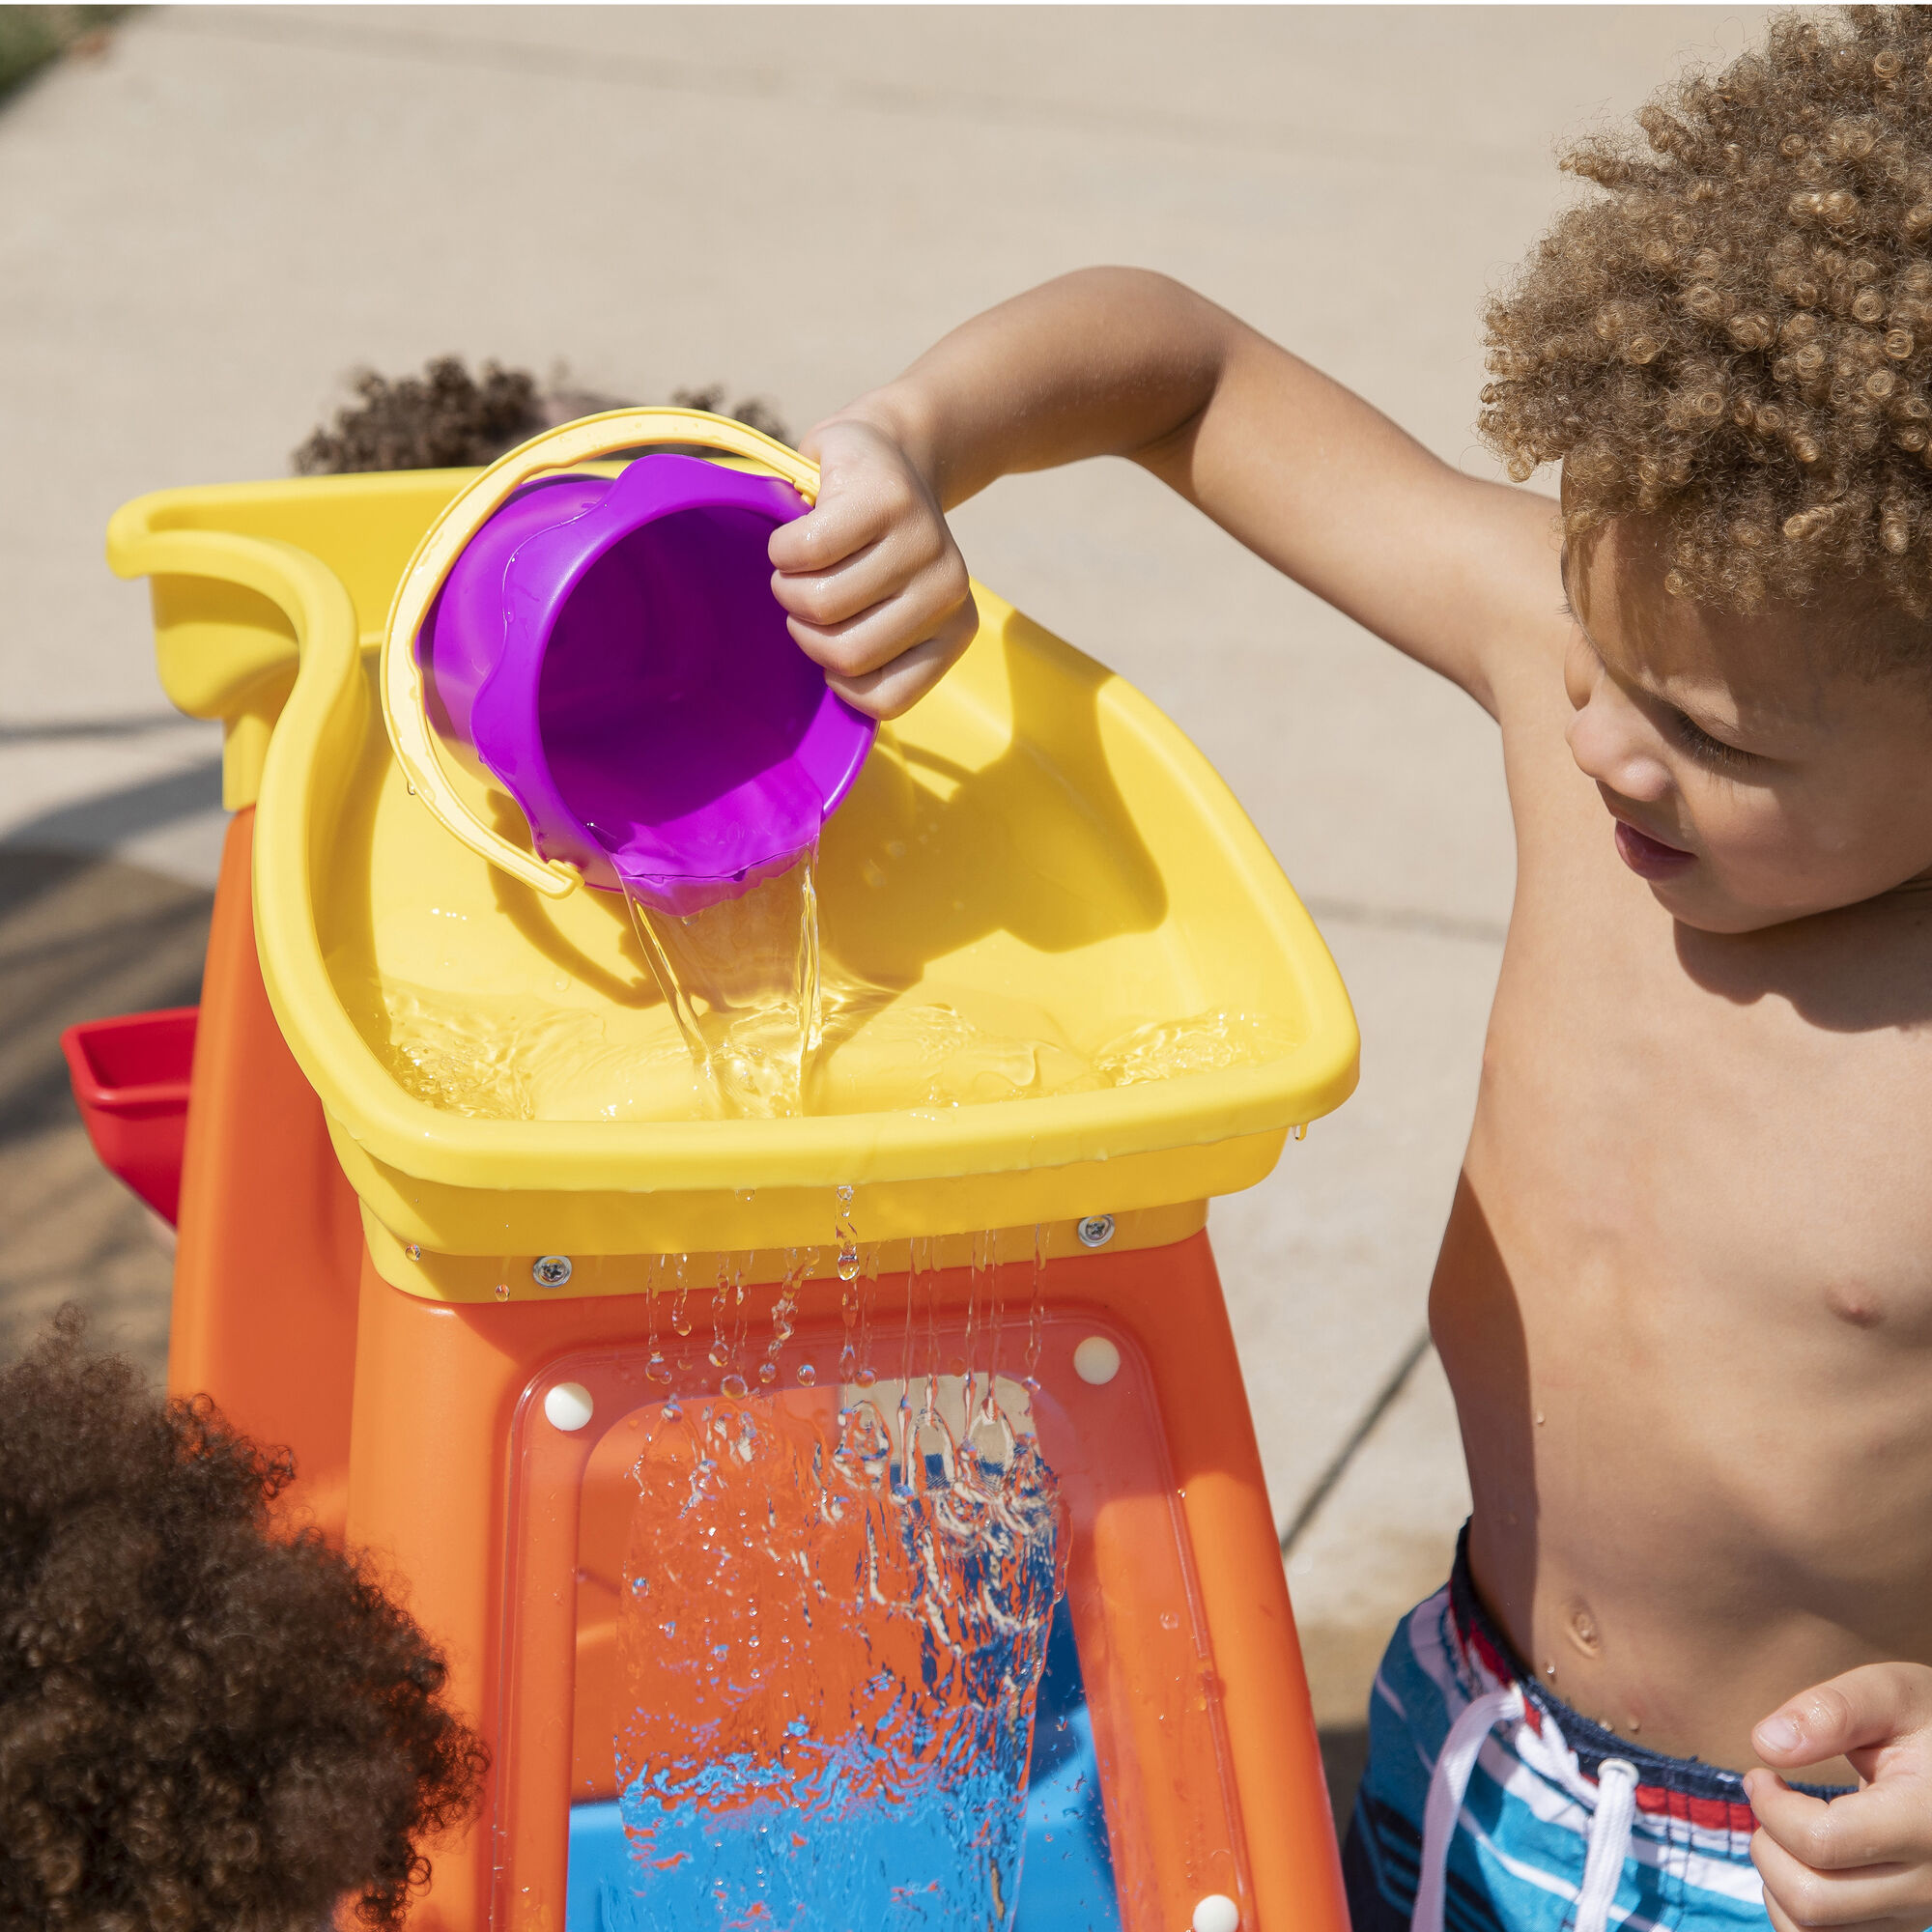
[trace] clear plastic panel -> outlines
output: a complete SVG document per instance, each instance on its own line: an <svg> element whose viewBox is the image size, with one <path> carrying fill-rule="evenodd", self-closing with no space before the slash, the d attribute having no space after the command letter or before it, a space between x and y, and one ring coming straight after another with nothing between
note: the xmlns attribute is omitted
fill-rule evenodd
<svg viewBox="0 0 1932 1932"><path fill-rule="evenodd" d="M513 1436L505 1750L555 1755L554 1816L497 1819L498 1832L569 1833L569 1932L629 1932L671 1923L848 1932L946 1924L1012 1932L1170 1932L1208 1891L1248 1897L1216 1693L1151 1388L1129 1335L1078 1310L1029 1310L1027 1262L980 1268L950 1298L933 1273L848 1284L843 1309L798 1320L781 1294L730 1282L661 1296L655 1333L636 1348L560 1359L526 1394ZM567 1754L556 1711L524 1707L516 1660L529 1643L574 1643L578 1667ZM1015 1498L1013 1481L1037 1453L1056 1493L1042 1553L1039 1482Z"/></svg>

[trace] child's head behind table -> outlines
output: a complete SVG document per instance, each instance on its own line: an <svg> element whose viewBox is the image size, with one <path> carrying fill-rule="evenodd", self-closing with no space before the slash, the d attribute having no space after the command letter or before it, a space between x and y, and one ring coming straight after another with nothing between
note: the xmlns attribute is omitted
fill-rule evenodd
<svg viewBox="0 0 1932 1932"><path fill-rule="evenodd" d="M1932 135L1922 22L1872 17L1829 34L1795 14L1774 21L1766 49L1711 77L1692 77L1640 118L1649 142L1593 142L1567 163L1608 192L1560 218L1511 291L1492 305L1485 432L1521 480L1540 463L1562 462L1566 586L1582 629L1569 663L1573 753L1619 818L1622 854L1672 914L1694 927L1740 932L1872 898L1932 868L1932 409L1921 347L1932 335Z"/></svg>
<svg viewBox="0 0 1932 1932"><path fill-rule="evenodd" d="M359 1568L311 1534L277 1534L268 1514L291 1468L226 1429L205 1400L162 1402L128 1363L83 1350L79 1316L68 1309L34 1350L0 1372L0 1926L123 1932L319 1932L345 1904L337 1923L395 1926L428 1868L421 1847L469 1810L483 1764L477 1741L440 1702L445 1664L433 1644Z"/></svg>

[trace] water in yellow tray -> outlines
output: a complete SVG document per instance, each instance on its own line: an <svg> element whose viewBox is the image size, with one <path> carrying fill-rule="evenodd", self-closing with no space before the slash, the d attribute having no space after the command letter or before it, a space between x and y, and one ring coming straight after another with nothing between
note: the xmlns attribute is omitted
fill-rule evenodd
<svg viewBox="0 0 1932 1932"><path fill-rule="evenodd" d="M1265 1016L1219 1010L1136 1026L1094 1051L1083 1052L1042 1009L973 988L923 984L899 995L851 977L828 958L823 967L818 1045L803 1063L796 1111L819 1114L941 1109L1131 1085L1229 1066L1263 1064L1293 1044L1290 1031ZM700 1120L719 1117L726 1102L664 1005L619 1014L521 995L460 994L384 977L379 988L387 1033L384 1056L404 1088L439 1108L475 1118L536 1120ZM766 1020L755 1008L723 1023L724 1051L712 1059L741 1094L759 1102L787 1081L797 1020L782 1011Z"/></svg>
<svg viewBox="0 0 1932 1932"><path fill-rule="evenodd" d="M393 950L424 973L379 972L364 1032L408 1091L445 1111L481 1119L668 1121L938 1110L1129 1086L1272 1060L1296 1044L1293 1030L1265 1014L1221 1008L1174 1016L1118 1014L1108 1031L1071 1037L1084 1016L1077 1002L1047 1006L979 982L969 960L959 980L878 947L876 933L834 923L867 965L860 971L822 941L818 847L736 895L685 916L633 894L627 919L638 943L615 970L580 966L546 979L519 969L488 988L430 983L446 970L465 975L463 943L412 937ZM923 849L918 827L880 849L916 867ZM421 932L470 917L440 906ZM862 867L863 885L882 889Z"/></svg>
<svg viewBox="0 0 1932 1932"><path fill-rule="evenodd" d="M788 868L738 895L685 917L668 912L639 895L630 895L631 918L698 1074L726 1115L762 1118L887 1108L953 1106L1144 1082L1262 1061L1288 1043L1279 1031L1251 1015L1219 1010L1138 1026L1087 1059L1073 1050L1043 1012L1012 1013L1005 1026L942 1000L909 1001L821 960L814 846Z"/></svg>

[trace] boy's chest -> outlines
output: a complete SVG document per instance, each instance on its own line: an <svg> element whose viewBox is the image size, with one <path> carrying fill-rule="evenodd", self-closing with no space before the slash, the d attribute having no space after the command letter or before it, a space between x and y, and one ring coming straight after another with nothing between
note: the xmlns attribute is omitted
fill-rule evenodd
<svg viewBox="0 0 1932 1932"><path fill-rule="evenodd" d="M1559 907L1520 909L1492 1020L1473 1157L1486 1198L1542 1275L1702 1291L1678 1311L1690 1320L1784 1319L1838 1334L1885 1328L1889 1341L1932 1343L1932 914L1911 907L1872 910L1746 939L1717 939L1676 927L1634 880L1610 874Z"/></svg>

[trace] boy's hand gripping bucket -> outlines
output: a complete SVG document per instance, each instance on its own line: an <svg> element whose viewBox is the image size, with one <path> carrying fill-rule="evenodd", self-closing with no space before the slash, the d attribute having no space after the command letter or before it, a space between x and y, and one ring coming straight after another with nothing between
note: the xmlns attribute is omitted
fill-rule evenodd
<svg viewBox="0 0 1932 1932"><path fill-rule="evenodd" d="M818 473L804 458L748 427L696 412L652 409L610 412L559 427L508 453L454 499L426 534L399 585L384 638L382 687L389 736L415 793L456 836L497 866L554 896L583 882L631 895L679 917L698 911L794 863L851 786L873 740L875 724L839 699L791 638L770 587L769 535L811 501ZM478 820L449 781L443 756L473 757L514 799L530 825L535 860ZM778 474L761 476L684 455L647 454L614 478L554 472L618 450L655 443L697 444L752 459Z"/></svg>

